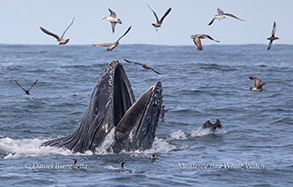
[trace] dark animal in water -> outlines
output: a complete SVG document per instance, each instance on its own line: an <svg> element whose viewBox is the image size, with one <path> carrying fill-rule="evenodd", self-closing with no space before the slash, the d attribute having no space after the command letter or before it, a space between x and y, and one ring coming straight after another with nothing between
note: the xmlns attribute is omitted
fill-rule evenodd
<svg viewBox="0 0 293 187"><path fill-rule="evenodd" d="M219 119L218 118L215 124L212 124L209 120L204 123L202 127L203 129L208 128L210 128L210 132L214 132L216 129L217 128L222 128L222 127L221 123Z"/></svg>

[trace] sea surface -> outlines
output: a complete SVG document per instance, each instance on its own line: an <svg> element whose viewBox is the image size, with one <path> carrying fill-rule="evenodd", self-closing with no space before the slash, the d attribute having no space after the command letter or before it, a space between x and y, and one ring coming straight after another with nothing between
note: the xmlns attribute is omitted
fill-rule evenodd
<svg viewBox="0 0 293 187"><path fill-rule="evenodd" d="M57 45L0 45L0 186L170 186L293 186L293 45L274 45L269 52L266 45L216 45L204 46L204 51L197 51L194 46L121 45L110 52L88 45L69 45L67 49ZM100 75L112 60L118 60L122 63L132 85L136 98L156 82L161 81L163 86L163 97L165 108L177 107L165 114L165 119L159 122L154 143L150 150L143 151L123 152L119 154L108 153L104 146L95 152L75 153L63 148L47 147L39 146L45 141L73 133L78 127L88 105L91 93ZM265 82L265 91L255 93L249 90L253 83L248 76L255 76ZM223 128L212 133L207 129L200 128L209 119L213 124L217 118L221 121ZM162 73L160 75L136 65L124 62L123 58L147 64ZM28 89L34 81L38 80L37 85L31 89L31 95L27 95L15 84L15 80ZM76 159L80 169L71 169L72 159ZM125 162L125 170L121 169L120 162ZM149 158L152 154L156 155L155 159ZM106 143L111 143L112 139L108 138Z"/></svg>

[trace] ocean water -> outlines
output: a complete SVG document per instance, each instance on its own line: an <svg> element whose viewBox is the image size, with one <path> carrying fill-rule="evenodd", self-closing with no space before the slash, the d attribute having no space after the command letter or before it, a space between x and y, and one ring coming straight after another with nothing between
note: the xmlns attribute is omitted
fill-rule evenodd
<svg viewBox="0 0 293 187"><path fill-rule="evenodd" d="M275 186L293 186L293 45L274 45L270 51L266 50L267 45L218 45L204 46L204 51L198 51L192 46L121 45L111 52L107 52L104 48L97 48L90 46L70 46L66 49L60 46L34 45L0 45L0 172L0 186L119 186ZM106 153L106 147L112 140L110 136L106 140L105 145L95 152L73 153L69 150L51 147L40 147L42 143L50 139L71 134L78 126L87 107L92 90L101 72L106 68L107 64L114 60L119 60L123 64L137 98L152 85L158 81L162 82L165 108L177 107L165 114L165 120L159 122L153 147L145 151L123 152L119 154ZM255 76L266 82L265 91L254 94L249 89L253 84L248 76ZM212 133L200 127L208 120L213 123L219 118L224 127ZM125 63L124 58L150 65L162 74L158 75L137 65ZM39 80L28 97L13 81L18 80L26 89L37 79ZM73 159L77 159L77 164L82 168L70 169ZM120 162L125 162L125 170L121 169ZM153 154L157 155L155 159L149 158Z"/></svg>

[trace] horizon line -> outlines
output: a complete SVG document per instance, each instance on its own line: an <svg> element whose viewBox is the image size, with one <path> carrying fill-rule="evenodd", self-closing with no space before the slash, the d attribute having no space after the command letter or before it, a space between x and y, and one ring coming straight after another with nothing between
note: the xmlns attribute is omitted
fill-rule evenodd
<svg viewBox="0 0 293 187"><path fill-rule="evenodd" d="M183 44L154 44L136 43L131 43L127 44L120 44L120 46L127 45L145 45L162 46L194 46L194 44L185 45ZM34 44L16 43L0 43L0 45L24 45L41 46L60 46L57 44ZM257 43L249 43L245 44L205 44L205 46L224 46L247 45L267 45L269 44ZM91 46L94 44L71 44L66 46L87 46L87 45ZM293 45L293 44L287 44L280 43L276 44L273 45Z"/></svg>

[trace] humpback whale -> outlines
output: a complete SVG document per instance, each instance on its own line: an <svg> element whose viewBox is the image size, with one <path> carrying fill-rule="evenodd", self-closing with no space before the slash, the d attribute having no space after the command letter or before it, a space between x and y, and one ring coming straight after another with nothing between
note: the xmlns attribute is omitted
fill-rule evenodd
<svg viewBox="0 0 293 187"><path fill-rule="evenodd" d="M159 82L152 86L136 101L130 83L122 65L118 61L114 61L108 64L108 67L101 75L96 85L93 90L88 107L78 129L71 135L47 141L42 146L50 146L65 147L75 152L80 152L82 153L89 150L93 152L103 143L106 137L113 128L114 130L114 140L110 148L114 153L118 153L123 150L145 150L151 148L154 138L160 114L162 102L162 84Z"/></svg>

